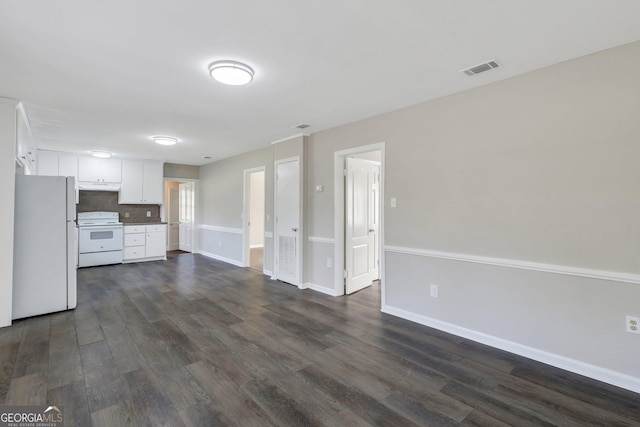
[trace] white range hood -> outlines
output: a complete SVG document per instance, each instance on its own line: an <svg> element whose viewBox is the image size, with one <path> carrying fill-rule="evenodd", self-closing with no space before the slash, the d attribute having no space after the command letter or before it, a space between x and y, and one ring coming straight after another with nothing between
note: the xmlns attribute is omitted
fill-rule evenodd
<svg viewBox="0 0 640 427"><path fill-rule="evenodd" d="M121 184L105 183L83 182L78 182L78 190L101 191L106 191L119 192L121 188Z"/></svg>

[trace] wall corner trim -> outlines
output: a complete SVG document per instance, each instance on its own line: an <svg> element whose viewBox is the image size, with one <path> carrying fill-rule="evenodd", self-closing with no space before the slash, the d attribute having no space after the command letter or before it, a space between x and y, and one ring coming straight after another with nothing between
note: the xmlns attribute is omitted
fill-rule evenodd
<svg viewBox="0 0 640 427"><path fill-rule="evenodd" d="M635 274L583 268L518 260L445 252L431 250L385 245L383 251L388 252L411 255L467 262L522 269L581 277L636 284L640 284L640 274Z"/></svg>
<svg viewBox="0 0 640 427"><path fill-rule="evenodd" d="M635 392L640 394L640 378L634 377L605 368L593 365L577 360L545 351L465 328L456 325L387 305L380 308L383 313L389 314L458 336L544 363L562 369Z"/></svg>
<svg viewBox="0 0 640 427"><path fill-rule="evenodd" d="M240 261L224 257L211 253L203 251L199 251L198 253L204 256L220 261L231 264L235 266L241 267L243 268L244 266L242 262L243 261Z"/></svg>

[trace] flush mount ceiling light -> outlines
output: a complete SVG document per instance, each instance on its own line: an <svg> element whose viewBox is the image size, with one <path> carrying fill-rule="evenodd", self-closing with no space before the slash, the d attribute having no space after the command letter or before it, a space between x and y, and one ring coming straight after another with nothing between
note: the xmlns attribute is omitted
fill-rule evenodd
<svg viewBox="0 0 640 427"><path fill-rule="evenodd" d="M247 65L235 61L226 60L215 62L209 65L209 72L212 78L221 83L228 85L246 85L252 81L254 73L253 69Z"/></svg>
<svg viewBox="0 0 640 427"><path fill-rule="evenodd" d="M91 151L92 156L100 158L109 158L113 155L112 154L111 152L103 151Z"/></svg>
<svg viewBox="0 0 640 427"><path fill-rule="evenodd" d="M168 146L177 144L178 140L177 138L164 136L155 136L151 138L157 143L161 145L165 145Z"/></svg>

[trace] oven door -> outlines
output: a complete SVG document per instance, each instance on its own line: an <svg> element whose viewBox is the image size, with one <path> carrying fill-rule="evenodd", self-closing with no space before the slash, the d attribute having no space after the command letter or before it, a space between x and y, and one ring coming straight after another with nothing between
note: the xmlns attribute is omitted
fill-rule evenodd
<svg viewBox="0 0 640 427"><path fill-rule="evenodd" d="M121 224L117 226L99 226L79 227L79 253L89 253L113 251L121 251L123 248L123 228Z"/></svg>

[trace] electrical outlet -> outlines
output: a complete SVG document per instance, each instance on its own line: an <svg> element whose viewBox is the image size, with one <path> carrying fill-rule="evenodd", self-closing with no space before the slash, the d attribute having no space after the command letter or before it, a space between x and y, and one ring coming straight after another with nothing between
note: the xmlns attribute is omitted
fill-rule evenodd
<svg viewBox="0 0 640 427"><path fill-rule="evenodd" d="M394 208L397 207L397 199L395 198L391 198L390 201L390 207Z"/></svg>
<svg viewBox="0 0 640 427"><path fill-rule="evenodd" d="M218 241L218 246L220 249L223 245L222 241Z"/></svg>
<svg viewBox="0 0 640 427"><path fill-rule="evenodd" d="M326 267L328 268L332 268L332 260L331 258L327 258L326 261Z"/></svg>
<svg viewBox="0 0 640 427"><path fill-rule="evenodd" d="M125 218L129 218L130 217L130 213L129 212L125 212Z"/></svg>
<svg viewBox="0 0 640 427"><path fill-rule="evenodd" d="M628 316L626 316L626 331L630 333L639 334L640 334L640 318L636 317Z"/></svg>
<svg viewBox="0 0 640 427"><path fill-rule="evenodd" d="M438 298L439 296L439 290L438 285L432 284L430 286L430 296L433 298Z"/></svg>
<svg viewBox="0 0 640 427"><path fill-rule="evenodd" d="M147 211L146 214L147 217L151 217L151 211Z"/></svg>

